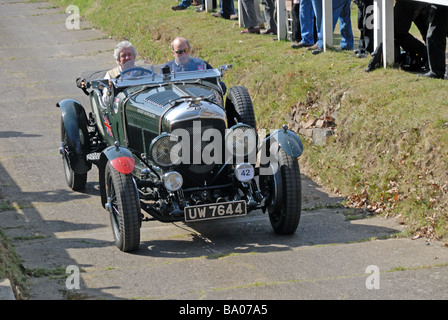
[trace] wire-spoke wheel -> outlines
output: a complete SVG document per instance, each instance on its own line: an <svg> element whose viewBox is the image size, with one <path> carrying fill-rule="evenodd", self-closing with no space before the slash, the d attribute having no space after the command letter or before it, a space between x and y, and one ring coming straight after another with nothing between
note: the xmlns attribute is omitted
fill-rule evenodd
<svg viewBox="0 0 448 320"><path fill-rule="evenodd" d="M139 198L137 189L131 175L126 175L119 172L108 162L105 171L105 177L106 195L107 199L106 208L109 212L116 246L122 251L129 252L137 250L140 242L140 234L141 218Z"/></svg>

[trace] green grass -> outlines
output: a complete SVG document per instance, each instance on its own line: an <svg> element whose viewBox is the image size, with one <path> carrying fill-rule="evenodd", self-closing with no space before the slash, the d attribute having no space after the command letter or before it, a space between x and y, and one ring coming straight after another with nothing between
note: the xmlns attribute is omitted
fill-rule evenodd
<svg viewBox="0 0 448 320"><path fill-rule="evenodd" d="M186 36L193 45L193 54L206 60L215 66L231 63L235 70L224 77L227 86L244 85L250 92L254 105L258 126L265 129L277 128L285 122L292 107L298 103L311 104L314 115L319 115L328 109L337 110L337 130L325 147L317 147L305 140L305 150L299 162L307 173L328 187L345 195L367 193L369 203L382 208L381 212L390 215L399 215L411 231L441 238L448 236L447 219L448 165L448 82L437 80L419 78L414 74L391 68L365 72L369 59L357 59L352 52L331 50L316 56L304 49L293 50L288 41L272 41L272 37L259 35L242 35L237 22L215 18L206 13L195 13L193 7L182 11L171 11L170 6L178 2L174 0L147 1L87 0L51 0L62 8L73 3L79 7L81 15L106 34L118 40L128 39L135 45L141 58L149 59L154 63L162 63L172 59L169 44L175 36ZM351 5L354 36L360 35L356 26L357 6ZM335 47L339 38L337 25L335 33ZM411 30L418 34L414 25ZM111 52L111 66L114 64Z"/></svg>

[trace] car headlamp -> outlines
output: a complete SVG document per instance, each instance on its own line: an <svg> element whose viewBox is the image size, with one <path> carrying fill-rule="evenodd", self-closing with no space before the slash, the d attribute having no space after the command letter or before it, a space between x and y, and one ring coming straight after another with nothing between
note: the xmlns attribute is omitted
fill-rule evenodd
<svg viewBox="0 0 448 320"><path fill-rule="evenodd" d="M171 171L166 173L163 175L163 182L166 189L170 191L176 191L180 189L182 187L183 183L183 179L180 173L179 173L175 171Z"/></svg>
<svg viewBox="0 0 448 320"><path fill-rule="evenodd" d="M161 167L168 167L176 165L180 163L181 158L180 154L182 149L177 148L178 141L177 137L175 137L167 133L163 133L152 140L149 150L149 153L152 159L155 163Z"/></svg>
<svg viewBox="0 0 448 320"><path fill-rule="evenodd" d="M249 155L256 151L257 143L257 134L254 128L250 126L245 124L239 123L229 129L226 133L225 139L225 143L227 151L235 157L241 157Z"/></svg>

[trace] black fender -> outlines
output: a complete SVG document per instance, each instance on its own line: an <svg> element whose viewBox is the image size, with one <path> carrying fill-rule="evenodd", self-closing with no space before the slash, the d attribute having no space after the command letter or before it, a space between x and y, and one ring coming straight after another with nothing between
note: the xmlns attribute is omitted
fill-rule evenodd
<svg viewBox="0 0 448 320"><path fill-rule="evenodd" d="M106 197L105 182L105 168L108 162L119 172L125 174L131 174L135 167L135 160L132 153L126 148L117 145L115 146L110 146L103 151L100 156L100 159L98 163L99 175L99 181L101 198L101 202L103 207L107 201Z"/></svg>
<svg viewBox="0 0 448 320"><path fill-rule="evenodd" d="M71 99L64 99L55 105L61 109L62 117L62 125L67 135L67 144L66 146L69 152L70 162L71 169L77 174L81 174L85 173L91 169L91 163L87 161L86 155L89 153L90 145L89 135L87 127L87 117L83 106L78 101ZM61 129L61 141L65 140Z"/></svg>
<svg viewBox="0 0 448 320"><path fill-rule="evenodd" d="M303 144L299 136L294 132L288 129L285 124L282 129L278 129L266 136L261 145L261 150L265 150L274 143L277 143L279 148L283 149L288 156L295 157L299 157L303 152Z"/></svg>

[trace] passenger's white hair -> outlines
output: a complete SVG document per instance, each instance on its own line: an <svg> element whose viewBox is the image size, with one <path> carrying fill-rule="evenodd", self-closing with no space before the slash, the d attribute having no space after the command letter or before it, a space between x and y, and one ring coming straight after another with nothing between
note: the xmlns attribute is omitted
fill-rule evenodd
<svg viewBox="0 0 448 320"><path fill-rule="evenodd" d="M127 41L121 41L121 42L117 44L114 50L114 56L117 61L119 60L119 55L122 50L129 47L133 52L135 59L137 56L137 52L131 42Z"/></svg>

